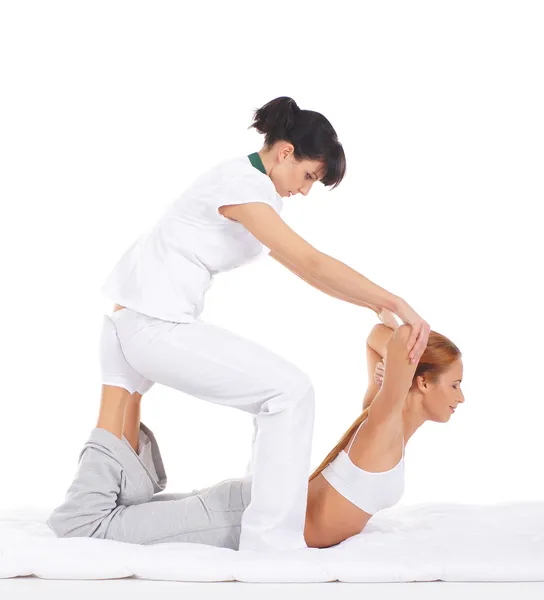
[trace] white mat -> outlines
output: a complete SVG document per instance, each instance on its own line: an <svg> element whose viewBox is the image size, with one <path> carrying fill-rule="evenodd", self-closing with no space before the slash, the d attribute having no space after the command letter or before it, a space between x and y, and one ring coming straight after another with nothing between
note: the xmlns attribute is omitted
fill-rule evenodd
<svg viewBox="0 0 544 600"><path fill-rule="evenodd" d="M231 581L252 582L405 582L428 581L472 582L544 581L544 501L487 505L471 505L436 503L393 507L375 514L362 533L331 548L309 551L266 553L244 552L191 543L167 543L152 545L140 545L90 538L56 538L45 523L52 509L4 510L0 512L0 578L34 575L46 579L106 579L136 576L144 579L197 582Z"/></svg>

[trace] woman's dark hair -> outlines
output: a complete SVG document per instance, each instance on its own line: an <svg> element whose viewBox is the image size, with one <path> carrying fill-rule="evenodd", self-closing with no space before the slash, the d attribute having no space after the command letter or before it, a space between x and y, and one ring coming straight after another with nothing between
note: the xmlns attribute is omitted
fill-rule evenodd
<svg viewBox="0 0 544 600"><path fill-rule="evenodd" d="M345 155L336 133L330 122L320 113L309 110L301 110L293 99L289 97L278 97L255 111L253 122L247 129L254 128L260 133L265 134L265 144L269 149L276 141L284 140L294 144L294 155L297 160L305 159L323 161L325 169L325 175L321 181L326 186L332 186L331 190L339 185L345 175L346 165Z"/></svg>

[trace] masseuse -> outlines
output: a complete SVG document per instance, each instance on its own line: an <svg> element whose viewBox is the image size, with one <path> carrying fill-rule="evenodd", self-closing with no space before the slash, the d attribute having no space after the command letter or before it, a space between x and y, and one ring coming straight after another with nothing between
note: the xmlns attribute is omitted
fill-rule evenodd
<svg viewBox="0 0 544 600"><path fill-rule="evenodd" d="M210 402L238 408L254 415L251 501L241 520L240 550L307 548L303 534L306 508L314 416L314 388L307 374L295 365L260 344L201 319L205 294L216 273L228 271L268 254L311 285L332 296L374 310L384 325L396 324L394 314L413 329L407 345L412 361L417 363L427 344L430 327L403 299L378 286L342 262L314 248L281 219L283 199L300 193L306 196L316 181L334 188L343 180L346 164L343 149L330 122L318 112L300 109L291 97L276 98L255 112L252 127L265 136L263 148L258 152L224 160L198 177L168 208L154 226L131 245L114 267L101 289L115 304L112 316L126 361L145 379L139 389L130 390L137 398L156 382ZM108 419L108 411L125 410L124 402L107 400L120 391L115 381L104 381L101 418Z"/></svg>

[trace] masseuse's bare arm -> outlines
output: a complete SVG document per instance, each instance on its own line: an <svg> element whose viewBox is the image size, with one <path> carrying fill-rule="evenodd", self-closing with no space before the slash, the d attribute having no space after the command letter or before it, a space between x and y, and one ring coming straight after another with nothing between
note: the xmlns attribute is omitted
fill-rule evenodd
<svg viewBox="0 0 544 600"><path fill-rule="evenodd" d="M356 305L365 307L370 309L377 313L380 311L378 307L365 302L359 299L347 296L327 286L318 280L307 275L301 273L295 264L291 263L282 256L275 252L271 251L269 255L304 281L319 290L333 297Z"/></svg>
<svg viewBox="0 0 544 600"><path fill-rule="evenodd" d="M274 253L274 257L281 257L282 264L291 265L297 274L310 283L316 282L328 289L347 298L351 298L369 305L387 309L394 313L397 309L400 298L377 285L344 263L318 250L291 229L272 207L262 201L236 205L232 204L220 207L221 214L242 223L257 239Z"/></svg>

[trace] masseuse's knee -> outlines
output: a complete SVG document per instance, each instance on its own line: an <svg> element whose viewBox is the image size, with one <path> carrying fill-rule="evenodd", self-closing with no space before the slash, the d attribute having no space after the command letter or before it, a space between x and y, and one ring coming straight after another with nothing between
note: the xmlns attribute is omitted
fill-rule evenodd
<svg viewBox="0 0 544 600"><path fill-rule="evenodd" d="M313 413L315 401L315 392L312 380L305 372L297 368L291 370L290 376L277 385L277 392L273 398L267 403L268 412L272 413L290 409L296 406Z"/></svg>

